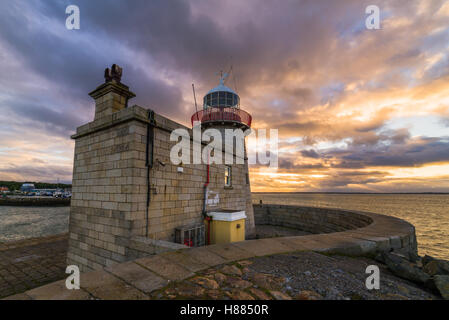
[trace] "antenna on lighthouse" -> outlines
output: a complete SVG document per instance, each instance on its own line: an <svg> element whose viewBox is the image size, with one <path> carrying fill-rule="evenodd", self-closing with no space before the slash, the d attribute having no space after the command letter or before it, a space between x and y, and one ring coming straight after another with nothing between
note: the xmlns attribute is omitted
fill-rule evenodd
<svg viewBox="0 0 449 320"><path fill-rule="evenodd" d="M228 76L229 74L225 72L221 71L216 73L215 74L219 76L220 76L220 80L219 80L221 85L224 85L225 80Z"/></svg>
<svg viewBox="0 0 449 320"><path fill-rule="evenodd" d="M192 83L192 87L194 99L196 112L198 112L196 97L194 85L194 83Z"/></svg>

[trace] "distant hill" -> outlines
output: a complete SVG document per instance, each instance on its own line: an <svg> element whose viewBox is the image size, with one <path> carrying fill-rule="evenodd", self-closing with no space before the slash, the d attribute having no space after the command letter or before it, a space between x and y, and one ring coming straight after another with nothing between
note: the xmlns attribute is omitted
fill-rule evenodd
<svg viewBox="0 0 449 320"><path fill-rule="evenodd" d="M38 182L28 181L23 182L11 181L0 181L0 187L3 186L8 187L10 191L17 190L19 190L23 183L33 183L36 188L39 189L48 189L63 188L63 189L67 188L71 188L73 186L70 184L65 184L61 183L57 184L53 183Z"/></svg>

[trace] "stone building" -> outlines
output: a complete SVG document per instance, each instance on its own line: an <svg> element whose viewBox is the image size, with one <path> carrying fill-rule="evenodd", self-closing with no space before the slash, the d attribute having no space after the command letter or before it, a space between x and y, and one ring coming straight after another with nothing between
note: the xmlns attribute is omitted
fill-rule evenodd
<svg viewBox="0 0 449 320"><path fill-rule="evenodd" d="M105 70L105 82L89 94L95 101L95 120L79 127L74 135L75 147L69 234L68 264L78 265L82 271L94 270L141 256L178 248L185 245L175 243L176 228L204 226L205 212L220 209L245 211L247 217L245 225L246 235L251 236L255 231L246 153L242 164L173 164L170 160L170 150L178 142L169 140L173 129L184 128L192 138L192 130L163 116L136 105L128 107L128 101L136 95L125 85L121 83L121 68L114 66ZM222 83L206 95L203 109L192 115L192 121L199 121L203 124L222 129L240 127L248 128L251 123L251 116L239 108L239 96Z"/></svg>

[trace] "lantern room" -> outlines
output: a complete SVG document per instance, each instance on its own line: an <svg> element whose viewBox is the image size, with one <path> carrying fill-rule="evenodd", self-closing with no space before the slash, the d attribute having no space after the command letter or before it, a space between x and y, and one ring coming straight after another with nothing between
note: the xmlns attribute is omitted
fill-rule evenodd
<svg viewBox="0 0 449 320"><path fill-rule="evenodd" d="M191 116L192 125L196 122L206 125L227 125L232 124L232 126L242 127L243 129L251 127L252 118L250 114L240 108L240 98L236 92L230 88L224 85L224 80L228 74L221 75L219 85L212 89L204 96L203 103L203 110L198 111Z"/></svg>

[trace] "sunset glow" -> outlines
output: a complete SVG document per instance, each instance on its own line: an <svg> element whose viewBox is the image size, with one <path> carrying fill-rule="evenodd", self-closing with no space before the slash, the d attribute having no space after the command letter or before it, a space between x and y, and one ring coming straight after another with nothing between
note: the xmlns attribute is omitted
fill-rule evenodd
<svg viewBox="0 0 449 320"><path fill-rule="evenodd" d="M106 66L116 63L124 68L124 81L138 96L129 103L141 105L188 126L193 111L192 81L200 98L217 83L216 71L233 69L227 84L241 96L242 107L253 115L253 128L279 129L279 169L273 169L258 165L250 166L251 191L449 192L449 4L444 1L377 1L381 11L381 30L365 29L365 8L371 1L288 1L276 2L256 1L135 1L131 7L126 1L117 1L101 9L88 0L77 2L81 11L81 29L68 31L64 24L66 2L30 1L5 2L0 5L0 107L0 180L71 181L73 162L73 142L69 139L76 127L93 120L94 104L87 94L103 80L99 77Z"/></svg>

